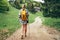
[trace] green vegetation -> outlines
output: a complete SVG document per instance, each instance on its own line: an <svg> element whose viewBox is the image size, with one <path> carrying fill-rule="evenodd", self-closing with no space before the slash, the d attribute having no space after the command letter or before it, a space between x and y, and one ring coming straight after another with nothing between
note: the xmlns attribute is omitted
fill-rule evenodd
<svg viewBox="0 0 60 40"><path fill-rule="evenodd" d="M54 18L48 17L44 17L44 21L43 24L47 26L55 28L60 31L60 18Z"/></svg>
<svg viewBox="0 0 60 40"><path fill-rule="evenodd" d="M0 13L0 29L3 28L11 29L14 28L14 29L18 27L19 27L19 21L18 23L19 19L18 21L18 15L19 11L13 7L10 6L10 11L4 13Z"/></svg>
<svg viewBox="0 0 60 40"><path fill-rule="evenodd" d="M45 2L46 3L42 4L41 8L43 12L44 20L46 20L42 23L45 25L49 25L47 26L53 27L59 30L60 30L60 7L59 3L60 5L60 0L56 1L58 0L53 1L55 0L44 0Z"/></svg>
<svg viewBox="0 0 60 40"><path fill-rule="evenodd" d="M44 16L53 17L60 17L60 0L43 0L46 2L43 4L43 8L42 8L44 13L43 14Z"/></svg>
<svg viewBox="0 0 60 40"><path fill-rule="evenodd" d="M9 9L8 2L5 0L0 0L0 12L4 11L8 11Z"/></svg>
<svg viewBox="0 0 60 40"><path fill-rule="evenodd" d="M18 13L20 12L16 9L14 7L9 6L10 10L8 12L5 12L5 13L0 13L0 38L2 40L1 36L4 36L7 35L8 38L8 35L11 35L15 30L17 30L18 28L20 28L20 24L18 19ZM9 31L6 33L6 31ZM2 33L3 35L1 35ZM7 35L7 34L9 34ZM6 34L5 33L6 33ZM4 34L5 34L5 35Z"/></svg>

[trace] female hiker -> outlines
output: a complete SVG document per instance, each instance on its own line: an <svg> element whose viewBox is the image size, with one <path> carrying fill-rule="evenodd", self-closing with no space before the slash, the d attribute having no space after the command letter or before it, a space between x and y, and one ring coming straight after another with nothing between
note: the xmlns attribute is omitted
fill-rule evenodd
<svg viewBox="0 0 60 40"><path fill-rule="evenodd" d="M22 40L24 35L26 38L27 34L27 29L28 17L29 15L25 5L23 3L22 8L19 12L19 18L20 22L22 25L22 31L21 38Z"/></svg>

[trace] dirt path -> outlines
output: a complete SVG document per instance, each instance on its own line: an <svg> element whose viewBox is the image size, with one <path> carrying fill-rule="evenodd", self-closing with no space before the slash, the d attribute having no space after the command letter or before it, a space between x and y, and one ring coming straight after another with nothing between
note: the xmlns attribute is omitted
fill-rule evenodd
<svg viewBox="0 0 60 40"><path fill-rule="evenodd" d="M13 35L12 35L8 38L5 40L60 40L60 32L59 32L56 30L52 28L47 28L49 27L42 26L42 20L38 17L34 20L36 21L28 25L28 30L27 37L26 37L23 39L19 38L21 37L21 30L22 28L17 30L14 34L13 32Z"/></svg>

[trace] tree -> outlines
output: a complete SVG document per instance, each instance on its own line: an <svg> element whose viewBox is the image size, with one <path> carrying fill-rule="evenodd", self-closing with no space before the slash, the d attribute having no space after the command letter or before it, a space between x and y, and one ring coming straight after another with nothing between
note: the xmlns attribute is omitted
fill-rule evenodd
<svg viewBox="0 0 60 40"><path fill-rule="evenodd" d="M43 7L44 14L42 15L47 16L56 17L60 17L60 0L45 0L45 4L44 2Z"/></svg>

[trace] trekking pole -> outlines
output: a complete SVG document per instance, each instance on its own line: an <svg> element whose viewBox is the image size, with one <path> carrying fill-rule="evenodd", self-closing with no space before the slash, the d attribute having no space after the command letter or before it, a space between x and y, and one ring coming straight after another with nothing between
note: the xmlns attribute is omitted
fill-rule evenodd
<svg viewBox="0 0 60 40"><path fill-rule="evenodd" d="M30 36L30 25L28 25L29 29L29 38Z"/></svg>
<svg viewBox="0 0 60 40"><path fill-rule="evenodd" d="M30 38L30 26L28 22L28 34Z"/></svg>

